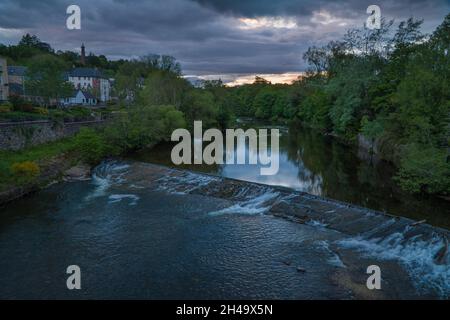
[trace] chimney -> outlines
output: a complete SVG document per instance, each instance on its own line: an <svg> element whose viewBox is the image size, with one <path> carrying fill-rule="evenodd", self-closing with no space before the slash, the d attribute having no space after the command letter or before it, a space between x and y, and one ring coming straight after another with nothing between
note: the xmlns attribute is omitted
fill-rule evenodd
<svg viewBox="0 0 450 320"><path fill-rule="evenodd" d="M81 47L81 57L80 61L82 65L85 65L86 64L85 55L85 49L84 42Z"/></svg>

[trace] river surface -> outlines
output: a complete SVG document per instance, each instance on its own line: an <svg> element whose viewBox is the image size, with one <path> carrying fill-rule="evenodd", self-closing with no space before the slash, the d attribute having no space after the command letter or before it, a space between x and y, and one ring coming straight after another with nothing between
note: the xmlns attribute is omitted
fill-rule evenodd
<svg viewBox="0 0 450 320"><path fill-rule="evenodd" d="M356 149L342 144L332 137L327 137L313 130L293 126L289 128L280 126L280 165L278 173L272 176L260 176L260 165L183 165L177 167L248 181L272 185L284 186L316 195L338 200L396 215L408 217L419 221L424 220L433 225L450 229L450 202L438 197L428 196L413 196L401 191L394 181L395 169L390 163L376 159L365 152ZM173 144L161 144L150 150L144 150L132 156L136 160L173 166L170 156ZM271 128L260 124L250 123L243 123L243 128Z"/></svg>

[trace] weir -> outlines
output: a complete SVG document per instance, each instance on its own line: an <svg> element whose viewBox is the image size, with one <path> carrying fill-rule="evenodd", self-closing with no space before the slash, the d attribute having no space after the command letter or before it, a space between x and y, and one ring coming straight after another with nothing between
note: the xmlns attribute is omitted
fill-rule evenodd
<svg viewBox="0 0 450 320"><path fill-rule="evenodd" d="M433 292L432 296L446 297L450 296L450 261L448 251L449 230L431 226L422 221L418 222L413 220L384 213L282 187L253 183L140 162L126 162L131 168L125 172L121 171L117 176L128 181L133 181L133 187L140 189L151 189L176 195L199 196L224 200L223 208L207 213L212 216L231 214L256 215L268 215L289 220L296 223L315 228L331 230L337 234L336 239L323 240L321 245L332 254L337 266L345 267L349 274L362 270L360 257L378 265L387 263L390 269L392 262L404 269L413 280L415 287L421 292ZM105 164L96 171L100 171L112 164ZM406 281L399 276L397 281ZM393 271L394 282L397 277ZM339 275L344 279L345 275ZM111 176L111 171L107 174Z"/></svg>

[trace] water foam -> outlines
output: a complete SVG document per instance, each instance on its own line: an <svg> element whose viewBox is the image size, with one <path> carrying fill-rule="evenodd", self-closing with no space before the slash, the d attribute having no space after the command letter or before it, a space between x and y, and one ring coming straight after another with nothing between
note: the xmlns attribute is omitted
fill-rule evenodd
<svg viewBox="0 0 450 320"><path fill-rule="evenodd" d="M317 241L316 243L319 247L319 248L323 249L328 256L327 262L331 265L339 268L343 268L347 267L345 265L337 253L330 248L328 241L324 240L320 240L322 241Z"/></svg>
<svg viewBox="0 0 450 320"><path fill-rule="evenodd" d="M373 257L384 260L396 260L400 262L413 279L417 289L421 292L427 292L431 289L436 290L441 297L446 298L450 297L450 263L448 255L444 259L441 264L437 264L435 260L436 255L446 244L444 239L436 234L432 239L426 241L417 236L406 239L403 232L395 232L386 237L372 238L367 238L363 235L338 241L337 244L343 248L354 249L369 257Z"/></svg>
<svg viewBox="0 0 450 320"><path fill-rule="evenodd" d="M263 214L270 210L271 206L273 202L280 194L270 189L261 194L240 202L227 208L209 213L211 215L236 214L243 214L252 215Z"/></svg>
<svg viewBox="0 0 450 320"><path fill-rule="evenodd" d="M114 194L109 196L109 204L112 204L120 202L125 199L129 199L130 200L129 205L131 206L135 206L140 198L139 196L132 194Z"/></svg>
<svg viewBox="0 0 450 320"><path fill-rule="evenodd" d="M197 189L207 186L209 183L218 181L222 180L218 177L197 174L189 172L186 172L181 175L174 176L170 175L165 176L157 180L158 184L159 182L158 190L167 192L175 194L182 194L180 195L188 194L192 192Z"/></svg>
<svg viewBox="0 0 450 320"><path fill-rule="evenodd" d="M108 190L112 185L116 184L120 184L126 181L122 178L127 172L129 165L118 161L105 161L94 169L92 176L92 183L96 186L92 193L86 196L85 200L88 201L96 198L105 196Z"/></svg>

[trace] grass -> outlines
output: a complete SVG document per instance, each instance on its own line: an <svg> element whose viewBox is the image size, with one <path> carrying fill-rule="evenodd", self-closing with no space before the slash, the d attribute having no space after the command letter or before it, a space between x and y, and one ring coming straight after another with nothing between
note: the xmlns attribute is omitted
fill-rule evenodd
<svg viewBox="0 0 450 320"><path fill-rule="evenodd" d="M4 190L13 185L21 185L17 178L13 173L11 169L12 165L16 163L20 163L25 161L29 161L38 163L69 152L74 149L74 138L72 137L53 142L32 147L17 151L0 151L0 191Z"/></svg>
<svg viewBox="0 0 450 320"><path fill-rule="evenodd" d="M11 121L14 122L23 121L44 120L48 119L49 117L45 115L36 114L36 113L17 111L9 111L11 112L0 113L0 121L3 122L7 122Z"/></svg>

